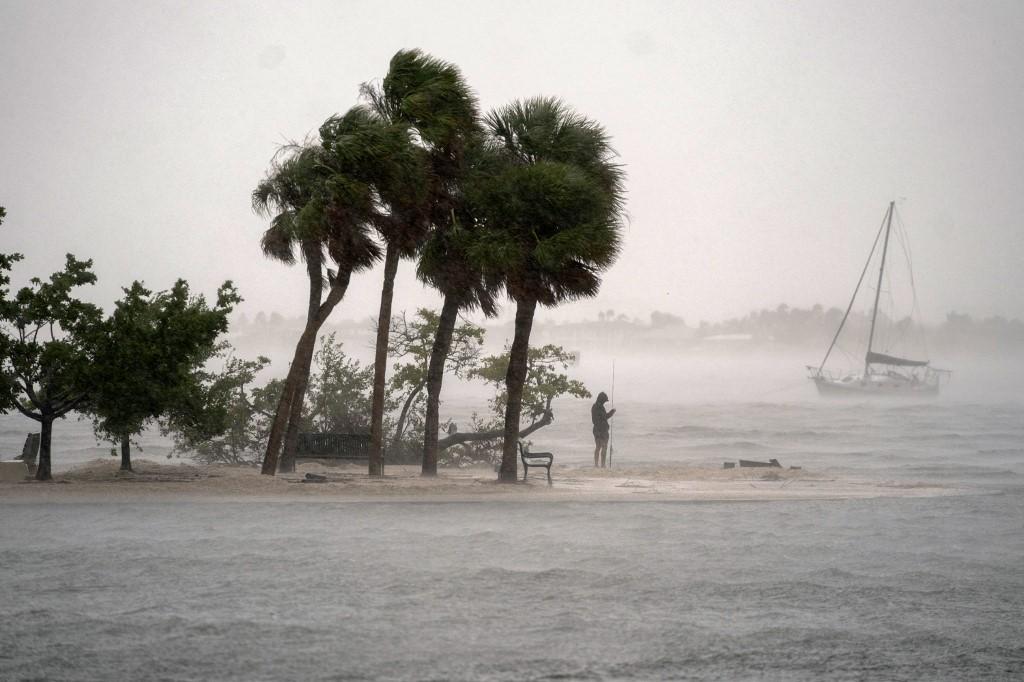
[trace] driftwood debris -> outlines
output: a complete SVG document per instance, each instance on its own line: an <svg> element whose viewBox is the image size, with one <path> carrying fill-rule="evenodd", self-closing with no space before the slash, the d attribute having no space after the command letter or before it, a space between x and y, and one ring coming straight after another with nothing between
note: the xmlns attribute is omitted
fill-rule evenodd
<svg viewBox="0 0 1024 682"><path fill-rule="evenodd" d="M781 468L781 465L778 460L773 458L766 462L753 461L740 459L739 464L740 467L776 467Z"/></svg>

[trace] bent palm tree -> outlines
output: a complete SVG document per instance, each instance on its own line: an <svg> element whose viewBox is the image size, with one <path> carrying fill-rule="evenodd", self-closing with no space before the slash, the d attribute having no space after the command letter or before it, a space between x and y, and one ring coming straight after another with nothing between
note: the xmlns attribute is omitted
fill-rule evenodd
<svg viewBox="0 0 1024 682"><path fill-rule="evenodd" d="M503 285L503 275L498 268L487 269L473 254L487 237L484 217L470 198L480 183L486 180L502 160L484 140L482 135L475 135L462 153L458 174L451 186L450 209L444 220L436 223L432 235L422 251L418 271L419 278L439 291L445 296L439 318L439 325L428 368L428 393L424 426L424 448L421 472L423 476L436 476L440 449L439 416L440 396L447 357L451 346L453 332L460 312L479 309L489 318L497 313L497 297Z"/></svg>
<svg viewBox="0 0 1024 682"><path fill-rule="evenodd" d="M278 211L263 241L265 251L287 262L295 241L302 245L310 280L310 295L306 325L298 342L272 425L261 473L272 475L276 472L282 443L287 433L286 460L290 462L293 456L317 333L344 295L353 273L370 267L380 258L380 249L369 234L380 212L373 187L362 178L367 154L373 154L373 125L361 107L355 107L344 115L331 118L321 128L321 146L311 145L295 149L291 156L274 169L254 195L254 205L272 207ZM314 282L314 272L321 283L324 270L329 289L322 302L322 286ZM335 263L336 271L324 268L323 252Z"/></svg>
<svg viewBox="0 0 1024 682"><path fill-rule="evenodd" d="M388 73L380 86L364 85L363 92L378 116L408 136L409 164L405 172L394 177L395 183L381 187L381 198L389 205L395 220L379 229L387 245L380 309L378 317L371 420L370 475L381 475L383 454L383 419L388 345L394 280L400 258L413 256L422 246L432 225L443 225L450 219L452 186L458 174L465 140L477 127L477 109L475 99L455 66L415 50L404 50L395 54L390 63ZM448 351L455 315L442 316L442 329L437 336L443 339L443 329L449 329L444 354ZM428 389L428 430L433 411L430 405L431 394Z"/></svg>
<svg viewBox="0 0 1024 682"><path fill-rule="evenodd" d="M445 366L459 312L479 307L489 316L495 313L496 284L485 277L469 258L469 249L476 225L465 201L463 185L487 149L481 144L482 132L476 98L456 65L437 59L418 50L399 51L391 61L389 72L381 89L366 88L365 92L378 110L386 113L390 120L406 123L425 152L429 172L426 200L431 232L422 247L417 273L421 280L439 290L444 300L428 366L422 473L426 476L436 475L439 431L439 404Z"/></svg>
<svg viewBox="0 0 1024 682"><path fill-rule="evenodd" d="M483 181L474 198L485 220L484 239L477 242L472 254L487 270L501 274L508 296L516 302L515 331L506 378L507 396L500 481L516 481L517 469L516 457L523 386L526 378L530 334L537 304L552 307L566 301L595 296L600 286L599 274L611 265L618 255L624 206L624 174L603 128L553 98L538 98L513 103L489 114L486 121L492 141L504 158L504 164Z"/></svg>
<svg viewBox="0 0 1024 682"><path fill-rule="evenodd" d="M252 202L254 211L261 216L271 218L271 225L264 233L261 244L265 256L291 266L296 262L295 252L297 246L306 266L309 287L306 324L310 324L316 316L323 298L324 270L324 236L319 230L303 233L298 223L299 212L312 198L317 177L316 158L318 148L289 145L281 149L272 161L271 169L253 193ZM294 384L291 394L283 397L288 405L289 413L285 436L285 453L280 462L280 471L294 471L294 452L290 452L287 444L297 442L305 391L297 396ZM308 370L298 367L305 377L298 377L297 384L308 385Z"/></svg>

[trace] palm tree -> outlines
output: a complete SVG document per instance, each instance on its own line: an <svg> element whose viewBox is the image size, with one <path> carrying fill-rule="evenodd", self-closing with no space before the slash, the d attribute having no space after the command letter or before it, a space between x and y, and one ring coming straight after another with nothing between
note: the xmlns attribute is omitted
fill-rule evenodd
<svg viewBox="0 0 1024 682"><path fill-rule="evenodd" d="M431 230L422 246L417 272L420 279L439 290L444 300L428 366L427 395L422 473L427 476L436 475L439 431L439 404L445 364L459 312L481 307L487 315L495 314L495 299L498 288L469 260L468 251L475 223L464 200L463 184L486 148L481 144L482 132L477 99L456 65L437 59L418 50L402 50L392 58L388 74L380 88L366 86L363 93L388 120L407 125L426 155L428 171L427 213ZM379 354L377 365L379 386L383 386L384 358ZM378 327L378 343L385 338L379 322Z"/></svg>
<svg viewBox="0 0 1024 682"><path fill-rule="evenodd" d="M370 234L380 217L380 210L373 184L365 180L367 160L379 152L375 143L376 123L362 107L353 107L345 115L332 117L320 128L321 144L293 147L277 162L254 193L253 202L258 212L277 212L263 240L264 252L284 262L294 262L294 247L298 243L306 261L311 284L306 326L298 342L272 425L261 473L272 475L276 473L282 441L286 441L286 461L293 460L302 408L318 331L343 297L353 273L371 267L380 257L380 249ZM328 295L321 301L324 273L328 284ZM325 267L324 252L336 266L335 271Z"/></svg>
<svg viewBox="0 0 1024 682"><path fill-rule="evenodd" d="M552 307L563 302L596 295L600 284L599 274L610 266L618 255L624 208L624 174L603 128L554 98L536 98L508 105L489 114L485 120L493 144L505 162L484 180L473 198L484 220L483 239L477 240L472 255L489 271L501 273L508 296L516 302L515 329L506 381L508 399L505 414L503 456L498 480L515 482L522 392L526 376L530 333L537 304Z"/></svg>
<svg viewBox="0 0 1024 682"><path fill-rule="evenodd" d="M488 318L497 313L496 301L502 282L496 271L486 272L472 257L473 250L481 235L480 224L466 195L466 188L496 160L489 147L483 143L478 134L466 150L461 150L449 198L449 212L435 223L432 235L422 250L418 267L418 277L442 293L444 299L428 367L426 409L424 427L424 446L421 469L422 476L436 476L439 450L439 417L440 397L446 361L451 345L453 332L460 313L480 308Z"/></svg>
<svg viewBox="0 0 1024 682"><path fill-rule="evenodd" d="M299 251L306 265L309 287L306 324L310 324L316 316L323 298L324 271L324 234L318 228L304 235L298 223L298 214L312 199L318 178L316 157L321 150L311 145L288 145L281 148L272 160L271 168L252 194L253 209L257 214L271 219L271 225L264 233L261 244L265 256L288 265L296 263L295 250ZM294 471L294 459L287 446L289 442L296 442L303 405L304 395L297 397L293 387L291 394L283 397L290 408L285 437L285 455L280 461L280 471ZM305 378L298 377L297 384L308 385L308 369ZM296 370L302 371L302 364Z"/></svg>
<svg viewBox="0 0 1024 682"><path fill-rule="evenodd" d="M475 98L455 66L416 50L403 50L395 54L390 63L388 73L379 86L367 84L362 87L364 96L381 119L405 131L422 165L416 173L404 174L397 183L380 193L397 219L380 232L387 245L380 309L378 317L371 418L370 475L381 475L383 455L383 421L388 344L394 280L400 258L413 256L423 245L432 225L444 226L451 221L453 184L457 181L466 140L478 129L478 112ZM447 328L447 343L442 343L443 353L447 354L456 314L443 315L439 339ZM428 389L428 432L432 414L436 433L436 394L432 411L430 402L432 395ZM440 379L435 386L439 394Z"/></svg>

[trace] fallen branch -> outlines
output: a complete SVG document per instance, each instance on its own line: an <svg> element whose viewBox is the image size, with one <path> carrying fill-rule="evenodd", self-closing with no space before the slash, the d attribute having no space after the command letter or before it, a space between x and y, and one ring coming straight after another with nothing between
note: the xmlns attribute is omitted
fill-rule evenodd
<svg viewBox="0 0 1024 682"><path fill-rule="evenodd" d="M487 441L502 438L504 434L504 430L492 430L494 431L455 433L443 439L439 440L438 445L439 450L443 450L453 446L471 442ZM519 439L525 438L553 421L553 413L549 410L545 412L542 418L519 432Z"/></svg>

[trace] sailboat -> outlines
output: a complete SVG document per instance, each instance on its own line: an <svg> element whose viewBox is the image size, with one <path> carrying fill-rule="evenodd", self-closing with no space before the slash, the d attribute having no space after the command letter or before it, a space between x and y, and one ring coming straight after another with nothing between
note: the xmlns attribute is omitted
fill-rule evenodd
<svg viewBox="0 0 1024 682"><path fill-rule="evenodd" d="M937 396L943 383L952 374L947 370L933 368L928 360L909 359L892 354L886 348L884 353L876 349L876 326L878 321L879 305L895 210L895 202L890 202L883 221L841 322L821 363L817 366L807 365L808 372L820 395L832 397L851 396L922 397ZM848 319L883 232L884 236L882 251L870 322L866 353L862 370L848 372L838 375L826 370L825 366L833 352Z"/></svg>

